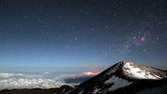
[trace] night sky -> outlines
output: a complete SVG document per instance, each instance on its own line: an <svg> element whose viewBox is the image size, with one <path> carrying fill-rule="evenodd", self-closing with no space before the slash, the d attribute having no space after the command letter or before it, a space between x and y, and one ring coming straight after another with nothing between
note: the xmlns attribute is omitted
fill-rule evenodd
<svg viewBox="0 0 167 94"><path fill-rule="evenodd" d="M0 0L0 71L29 71L33 72L40 71L42 72L47 71L58 71L62 72L81 71L99 71L100 69L104 69L121 60L129 60L141 64L145 64L167 69L167 0Z"/></svg>

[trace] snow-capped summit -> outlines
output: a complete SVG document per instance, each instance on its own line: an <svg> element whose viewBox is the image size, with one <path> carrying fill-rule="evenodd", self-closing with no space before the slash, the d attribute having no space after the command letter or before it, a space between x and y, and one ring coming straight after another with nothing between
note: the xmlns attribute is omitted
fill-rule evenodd
<svg viewBox="0 0 167 94"><path fill-rule="evenodd" d="M132 88L133 89L132 92L139 91L146 88L151 86L151 87L155 85L155 86L159 85L160 81L166 81L167 77L167 71L159 69L144 65L136 64L135 64L132 62L122 61L115 64L109 68L105 70L97 75L91 78L77 86L73 89L66 93L64 94L111 94L111 91L112 93L113 94L121 94L120 92L121 90L126 89ZM120 83L122 84L125 82L121 81L115 80L114 81L115 77L117 77L128 82L126 88L120 88L120 90L118 88L116 91L112 91L113 89L113 88L116 83ZM123 93L125 94L129 94L127 90L127 93ZM141 86L143 87L141 88L137 88ZM144 84L147 83L147 85ZM120 93L115 93L118 92ZM150 82L151 80L151 84ZM118 86L120 86L119 84ZM130 92L132 91L128 91ZM155 83L157 84L154 84Z"/></svg>
<svg viewBox="0 0 167 94"><path fill-rule="evenodd" d="M144 65L139 64L135 64L131 62L123 62L123 64L120 72L123 73L119 75L123 77L123 78L127 78L129 80L160 80L167 77L167 73L166 71L151 67Z"/></svg>

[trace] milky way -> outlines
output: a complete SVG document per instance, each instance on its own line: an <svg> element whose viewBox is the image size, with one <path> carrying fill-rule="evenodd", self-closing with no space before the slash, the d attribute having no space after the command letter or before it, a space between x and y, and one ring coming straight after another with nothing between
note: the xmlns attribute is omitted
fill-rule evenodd
<svg viewBox="0 0 167 94"><path fill-rule="evenodd" d="M146 64L163 68L167 67L166 59L167 53L166 49L167 45L167 2L164 0L123 0L69 0L6 0L0 0L0 70L3 71L61 71L97 71L122 60L128 60L139 63Z"/></svg>

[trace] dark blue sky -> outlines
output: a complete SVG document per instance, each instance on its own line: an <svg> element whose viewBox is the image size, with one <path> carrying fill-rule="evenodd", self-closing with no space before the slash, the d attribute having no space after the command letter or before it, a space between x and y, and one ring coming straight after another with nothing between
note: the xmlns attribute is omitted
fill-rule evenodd
<svg viewBox="0 0 167 94"><path fill-rule="evenodd" d="M0 71L58 71L62 72L79 71L97 71L102 68L105 68L121 60L130 60L138 63L156 66L164 68L167 68L167 49L167 2L164 0L0 0Z"/></svg>

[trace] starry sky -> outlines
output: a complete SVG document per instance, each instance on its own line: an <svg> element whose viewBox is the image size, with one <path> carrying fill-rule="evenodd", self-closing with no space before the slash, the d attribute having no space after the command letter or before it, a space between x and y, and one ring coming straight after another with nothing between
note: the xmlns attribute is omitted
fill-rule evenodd
<svg viewBox="0 0 167 94"><path fill-rule="evenodd" d="M106 68L119 61L128 60L141 64L145 64L167 69L167 49L167 0L0 0L0 71L53 71L67 72L94 71L98 71Z"/></svg>

